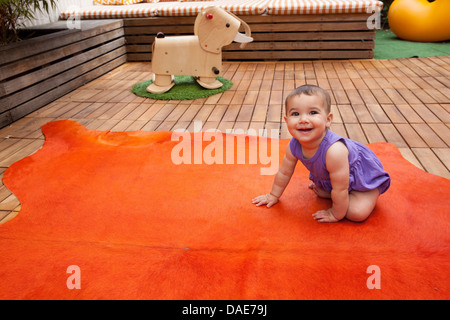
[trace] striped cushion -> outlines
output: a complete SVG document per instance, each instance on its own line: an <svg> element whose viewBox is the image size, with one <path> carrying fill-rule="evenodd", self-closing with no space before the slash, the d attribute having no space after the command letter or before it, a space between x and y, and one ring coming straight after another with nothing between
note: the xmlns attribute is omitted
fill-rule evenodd
<svg viewBox="0 0 450 320"><path fill-rule="evenodd" d="M119 5L113 5L101 6L97 5L63 11L60 15L60 19L67 19L71 16L81 19L109 19L134 18L160 16L195 16L205 8L212 5L221 7L238 15L259 15L266 12L267 4L271 0L218 0L216 1L178 1L166 2L160 1L157 3L141 3L127 6Z"/></svg>
<svg viewBox="0 0 450 320"><path fill-rule="evenodd" d="M214 0L157 0L160 2L193 2L208 1L216 1ZM245 0L244 1L245 3Z"/></svg>
<svg viewBox="0 0 450 320"><path fill-rule="evenodd" d="M321 14L344 13L372 13L373 11L380 12L384 4L380 1L372 0L272 0L269 1L267 13L273 15L284 15L307 14Z"/></svg>
<svg viewBox="0 0 450 320"><path fill-rule="evenodd" d="M127 5L134 4L142 2L144 2L144 0L94 0L94 2L103 5Z"/></svg>
<svg viewBox="0 0 450 320"><path fill-rule="evenodd" d="M157 15L153 3L138 3L140 4L128 5L101 5L89 6L75 9L71 9L64 11L60 14L60 19L67 19L70 17L74 17L77 19L113 19L128 18L151 17Z"/></svg>
<svg viewBox="0 0 450 320"><path fill-rule="evenodd" d="M166 0L94 0L94 4L107 5L128 5L135 4L143 2L153 3L157 3L159 1L168 1ZM172 1L174 0L170 0ZM182 0L178 0L180 1Z"/></svg>
<svg viewBox="0 0 450 320"><path fill-rule="evenodd" d="M154 6L157 7L157 16L195 16L208 6L217 6L238 15L259 15L265 13L268 4L271 0L218 0L214 1L197 1L195 2L189 1L166 3L168 2L160 2Z"/></svg>
<svg viewBox="0 0 450 320"><path fill-rule="evenodd" d="M60 18L67 19L71 16L81 19L109 19L132 18L141 18L159 16L195 16L205 8L212 5L221 7L238 15L260 15L264 14L279 15L312 14L351 13L371 13L374 11L381 11L383 4L381 1L371 0L225 0L207 1L203 0L197 1L175 1L147 0L148 2L153 1L155 3L141 3L130 5L99 5L67 10L61 13Z"/></svg>

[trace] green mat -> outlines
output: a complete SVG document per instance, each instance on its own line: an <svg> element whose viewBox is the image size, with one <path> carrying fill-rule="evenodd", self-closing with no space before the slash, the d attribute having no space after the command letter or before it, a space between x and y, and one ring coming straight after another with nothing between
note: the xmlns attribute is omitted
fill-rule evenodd
<svg viewBox="0 0 450 320"><path fill-rule="evenodd" d="M198 84L192 76L175 76L175 86L167 92L161 94L147 93L146 88L152 83L152 79L135 84L132 88L132 92L138 96L145 97L157 100L190 100L202 98L206 98L215 94L223 92L232 87L233 83L229 80L225 79L221 77L217 77L217 80L223 83L223 86L217 89L205 89Z"/></svg>
<svg viewBox="0 0 450 320"><path fill-rule="evenodd" d="M435 43L413 42L399 39L391 30L377 30L376 34L374 54L374 59L392 59L403 58L420 57L443 56L450 56L450 41Z"/></svg>

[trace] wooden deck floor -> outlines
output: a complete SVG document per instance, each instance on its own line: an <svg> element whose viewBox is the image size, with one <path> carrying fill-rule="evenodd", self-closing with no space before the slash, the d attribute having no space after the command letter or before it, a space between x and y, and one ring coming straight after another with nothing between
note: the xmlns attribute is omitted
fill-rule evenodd
<svg viewBox="0 0 450 320"><path fill-rule="evenodd" d="M131 85L151 78L151 63L127 63L4 128L0 130L0 161L1 175L14 162L33 153L42 146L44 138L39 127L50 121L61 119L73 119L91 129L116 131L193 129L193 120L203 122L203 129L216 128L224 132L228 129L280 129L280 138L290 138L282 119L284 96L296 87L305 83L318 85L331 91L334 116L333 131L363 143L382 142L391 142L399 148L404 157L421 169L450 179L450 57L432 57L391 60L302 61L298 62L224 62L224 77L233 81L234 85L230 90L206 99L187 101L158 101L140 98L130 92ZM14 217L20 209L20 202L7 188L0 185L0 223Z"/></svg>

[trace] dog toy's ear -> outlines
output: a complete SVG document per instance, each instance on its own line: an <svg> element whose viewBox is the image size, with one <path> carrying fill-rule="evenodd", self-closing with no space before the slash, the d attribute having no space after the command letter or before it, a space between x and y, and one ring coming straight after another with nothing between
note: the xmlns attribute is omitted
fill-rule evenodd
<svg viewBox="0 0 450 320"><path fill-rule="evenodd" d="M233 40L234 41L240 43L241 43L240 48L243 49L245 48L246 44L253 41L253 39L251 36L251 30L248 24L240 18L234 14L230 12L229 13L238 20L240 21L241 25L244 25L245 35L241 33L238 32Z"/></svg>
<svg viewBox="0 0 450 320"><path fill-rule="evenodd" d="M201 47L206 51L214 53L220 53L223 46L230 44L235 38L238 33L239 28L241 24L240 20L228 12L218 7L209 7L200 12L196 19L194 26L194 34L198 36Z"/></svg>

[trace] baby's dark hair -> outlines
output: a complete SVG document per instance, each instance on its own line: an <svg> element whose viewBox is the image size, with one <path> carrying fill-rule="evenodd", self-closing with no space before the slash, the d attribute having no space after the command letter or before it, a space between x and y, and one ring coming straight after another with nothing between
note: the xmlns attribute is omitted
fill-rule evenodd
<svg viewBox="0 0 450 320"><path fill-rule="evenodd" d="M298 95L304 94L309 96L316 95L320 96L324 100L327 113L330 113L331 109L331 99L329 93L325 90L317 86L313 85L303 85L291 91L287 97L286 96L285 103L285 110L287 115L287 106L290 99L295 96L300 96Z"/></svg>

